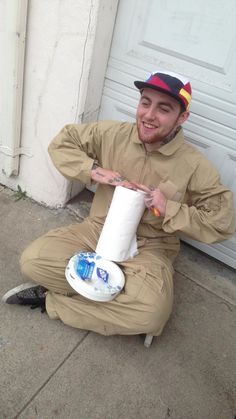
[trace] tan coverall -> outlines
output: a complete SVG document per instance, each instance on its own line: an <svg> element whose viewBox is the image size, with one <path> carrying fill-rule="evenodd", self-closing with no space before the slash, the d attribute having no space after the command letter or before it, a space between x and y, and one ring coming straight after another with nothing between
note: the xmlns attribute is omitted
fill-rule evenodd
<svg viewBox="0 0 236 419"><path fill-rule="evenodd" d="M232 193L220 183L219 176L216 170L198 150L184 141L182 128L172 141L162 146L158 151L148 152L137 136L136 124L109 121L78 125L68 125L55 137L49 147L49 153L57 169L68 179L77 179L86 184L91 184L91 168L95 162L103 168L117 171L128 180L150 186L159 186L168 199L165 217L155 217L149 210L145 211L137 231L139 254L133 258L119 264L124 272L126 280L125 288L116 299L110 302L93 302L75 293L65 279L65 267L71 256L82 250L94 251L115 189L111 186L99 184L93 202L89 218L83 222L52 231L35 241L23 254L21 260L22 271L26 277L47 288L46 307L48 315L52 318L58 318L70 326L94 331L103 334L136 334L145 333L160 334L171 313L173 301L173 269L172 264L179 250L179 240L175 235L180 232L194 239L207 243L228 239L234 233Z"/></svg>

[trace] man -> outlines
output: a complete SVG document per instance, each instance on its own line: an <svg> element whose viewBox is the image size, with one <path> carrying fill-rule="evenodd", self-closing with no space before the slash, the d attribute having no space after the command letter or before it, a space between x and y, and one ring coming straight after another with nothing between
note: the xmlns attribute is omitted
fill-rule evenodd
<svg viewBox="0 0 236 419"><path fill-rule="evenodd" d="M36 240L22 255L21 266L23 274L36 284L24 284L8 292L3 298L6 303L33 304L44 308L46 300L46 310L51 319L60 319L70 326L94 331L105 335L116 334L137 334L146 333L157 335L161 333L171 313L173 301L173 263L179 251L179 240L176 235L180 232L196 240L211 243L229 238L234 233L232 193L221 184L218 173L199 151L189 144L185 143L181 126L188 118L191 98L191 86L188 80L177 74L166 72L158 72L151 75L146 82L136 81L135 85L140 91L140 100L137 110L136 124L132 123L108 121L77 125L68 125L56 136L49 147L49 153L55 165L61 173L69 179L77 179L86 184L97 182L98 186L89 216L84 222L55 230ZM125 275L126 281L124 290L112 301L99 303L91 301L75 293L65 279L65 267L72 256L82 250L94 251L105 220L114 190L118 184L130 188L140 187L146 191L146 210L137 229L138 255L119 264Z"/></svg>

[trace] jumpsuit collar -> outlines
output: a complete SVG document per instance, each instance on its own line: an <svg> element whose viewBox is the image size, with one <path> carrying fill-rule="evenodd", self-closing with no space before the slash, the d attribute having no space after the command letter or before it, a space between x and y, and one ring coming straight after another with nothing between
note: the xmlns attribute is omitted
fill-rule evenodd
<svg viewBox="0 0 236 419"><path fill-rule="evenodd" d="M160 147L159 149L154 151L155 153L157 152L162 154L163 155L169 156L172 155L180 148L184 141L183 128L182 130L182 126L174 138L169 142ZM143 145L138 136L137 128L135 125L135 130L134 143Z"/></svg>

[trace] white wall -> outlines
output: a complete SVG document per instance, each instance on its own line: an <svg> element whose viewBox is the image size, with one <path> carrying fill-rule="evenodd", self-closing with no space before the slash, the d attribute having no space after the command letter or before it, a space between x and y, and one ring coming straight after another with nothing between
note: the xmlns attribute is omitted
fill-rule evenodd
<svg viewBox="0 0 236 419"><path fill-rule="evenodd" d="M50 141L65 124L79 122L84 119L88 120L96 115L96 110L100 103L101 93L116 11L117 0L31 0L29 3L26 48L21 146L24 154L20 157L20 168L19 175L8 177L0 170L0 183L15 189L20 185L22 189L27 191L27 195L50 206L61 206L71 197L72 185L59 174L52 164L47 153L47 148ZM73 193L82 189L83 185L77 183L73 188ZM0 166L3 167L4 154L0 154ZM93 76L95 63L97 67L97 77ZM100 48L99 61L97 61L97 48ZM93 92L97 93L92 101Z"/></svg>

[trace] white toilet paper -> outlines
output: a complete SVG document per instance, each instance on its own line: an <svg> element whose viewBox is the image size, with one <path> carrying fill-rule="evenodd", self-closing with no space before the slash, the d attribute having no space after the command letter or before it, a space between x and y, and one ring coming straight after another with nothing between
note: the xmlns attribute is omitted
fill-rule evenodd
<svg viewBox="0 0 236 419"><path fill-rule="evenodd" d="M145 208L144 197L144 192L140 191L135 191L119 186L115 190L111 204L96 249L96 253L106 259L111 261L120 262L124 261L138 253L137 248L136 231Z"/></svg>

